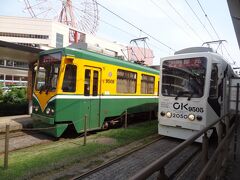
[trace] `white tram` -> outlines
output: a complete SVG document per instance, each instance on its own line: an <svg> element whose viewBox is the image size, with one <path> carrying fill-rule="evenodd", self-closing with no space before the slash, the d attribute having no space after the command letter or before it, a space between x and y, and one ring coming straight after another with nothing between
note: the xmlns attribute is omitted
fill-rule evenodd
<svg viewBox="0 0 240 180"><path fill-rule="evenodd" d="M230 110L228 102L229 93L228 89L230 78L235 75L230 65L218 54L214 52L211 48L203 47L194 47L177 51L174 56L166 57L161 59L159 98L159 121L158 130L159 134L182 139L185 139L215 121L220 117L226 114ZM218 132L219 127L216 127L216 132ZM196 140L201 142L201 139Z"/></svg>

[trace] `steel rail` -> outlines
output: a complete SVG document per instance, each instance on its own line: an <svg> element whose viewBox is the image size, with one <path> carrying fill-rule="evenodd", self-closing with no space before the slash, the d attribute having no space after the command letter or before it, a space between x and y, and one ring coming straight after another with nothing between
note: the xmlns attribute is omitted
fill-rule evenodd
<svg viewBox="0 0 240 180"><path fill-rule="evenodd" d="M155 139L150 142L139 146L130 151L127 152L101 165L87 172L80 175L76 176L70 179L72 180L76 180L81 179L97 172L107 167L108 167L124 158L125 157L130 155L131 154L144 148L162 139L166 137L165 136L161 136L156 139Z"/></svg>
<svg viewBox="0 0 240 180"><path fill-rule="evenodd" d="M191 136L179 145L170 151L169 152L153 162L153 163L146 167L130 178L130 180L144 180L155 172L159 170L165 166L170 160L178 154L189 145L191 144L198 138L205 133L210 129L216 124L220 121L227 116L229 116L229 114L227 114L222 117L218 119L214 122L209 125L209 126L204 128L195 134Z"/></svg>
<svg viewBox="0 0 240 180"><path fill-rule="evenodd" d="M195 156L199 154L201 150L200 146L190 157L185 160L186 161L182 163L180 167L176 169L174 173L173 173L167 178L169 179L173 179L177 178L177 180L179 176L183 174L186 170L187 169L188 169L190 164L194 161Z"/></svg>

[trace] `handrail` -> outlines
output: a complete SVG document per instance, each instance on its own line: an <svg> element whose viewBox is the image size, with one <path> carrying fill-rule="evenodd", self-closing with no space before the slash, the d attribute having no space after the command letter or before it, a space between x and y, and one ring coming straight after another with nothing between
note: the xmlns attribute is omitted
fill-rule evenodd
<svg viewBox="0 0 240 180"><path fill-rule="evenodd" d="M192 143L199 137L203 134L205 133L216 124L220 121L227 116L232 115L229 113L225 115L201 130L195 134L191 136L183 142L173 149L163 156L156 160L152 163L146 167L144 168L136 174L134 176L130 177L130 180L144 180L155 172L159 170L165 166L168 162L185 148Z"/></svg>
<svg viewBox="0 0 240 180"><path fill-rule="evenodd" d="M198 177L197 180L204 180L206 178L208 169L212 166L217 156L221 151L225 144L225 140L226 142L229 138L231 134L235 128L235 124L233 124L230 129L228 134L224 138L221 142L218 147L214 153L211 158L205 166Z"/></svg>

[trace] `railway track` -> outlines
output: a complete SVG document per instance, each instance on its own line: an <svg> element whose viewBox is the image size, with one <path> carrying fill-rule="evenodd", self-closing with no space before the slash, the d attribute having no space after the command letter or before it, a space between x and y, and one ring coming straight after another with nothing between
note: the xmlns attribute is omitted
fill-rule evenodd
<svg viewBox="0 0 240 180"><path fill-rule="evenodd" d="M21 149L32 146L37 144L48 143L53 141L55 139L42 133L37 131L26 131L28 132L21 131L17 131L15 132L11 132L9 135L9 151L14 151L20 149ZM2 154L4 153L5 141L5 134L0 134L0 154Z"/></svg>
<svg viewBox="0 0 240 180"><path fill-rule="evenodd" d="M87 172L76 176L71 179L73 180L86 179L97 180L120 179L127 179L132 176L137 172L158 158L163 155L176 146L181 142L175 139L171 139L163 136L157 139L156 139L149 143L142 146L136 148L131 151L124 154L99 166L98 167ZM194 157L199 153L200 149L200 145L195 144L185 150L173 159L173 161L166 166L166 173L170 179L176 179L183 174L187 166L192 163ZM158 174L159 173L155 173L148 179L156 179Z"/></svg>
<svg viewBox="0 0 240 180"><path fill-rule="evenodd" d="M16 132L12 132L9 134L9 138L11 138L23 136L25 135L25 133L21 131L14 131ZM1 133L0 136L0 141L5 139L5 133Z"/></svg>

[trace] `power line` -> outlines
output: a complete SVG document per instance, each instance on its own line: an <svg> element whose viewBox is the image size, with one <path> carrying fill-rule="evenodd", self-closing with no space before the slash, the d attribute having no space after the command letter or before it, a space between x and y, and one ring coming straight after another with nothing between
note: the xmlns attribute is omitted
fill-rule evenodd
<svg viewBox="0 0 240 180"><path fill-rule="evenodd" d="M100 21L108 25L109 26L110 26L124 33L130 35L128 36L136 38L139 37L126 31L116 26L101 19L99 19ZM153 43L147 43L150 45L156 48L157 48L157 50L162 52L169 53L168 51L164 50L160 47L157 45L151 44ZM150 49L149 46L148 48Z"/></svg>
<svg viewBox="0 0 240 180"><path fill-rule="evenodd" d="M123 32L129 35L129 36L137 38L137 36L130 33L116 26L101 19L99 19L99 20L108 25L116 29L118 29L118 30Z"/></svg>
<svg viewBox="0 0 240 180"><path fill-rule="evenodd" d="M174 49L162 42L148 33L144 31L132 23L128 21L119 15L115 13L106 7L97 2L96 2L97 4L106 10L122 20L133 27L137 29L141 32L142 32L150 37L159 43L173 51L175 51Z"/></svg>
<svg viewBox="0 0 240 180"><path fill-rule="evenodd" d="M219 41L220 39L220 38L217 32L211 22L209 18L208 17L208 16L204 10L200 2L198 1L200 0L197 0L198 3L201 9L209 23L214 31Z"/></svg>
<svg viewBox="0 0 240 180"><path fill-rule="evenodd" d="M187 36L188 37L189 37L189 33L185 31L183 27L176 22L168 13L155 2L152 0L150 0L153 4L163 12L171 21L183 31L184 31L184 32Z"/></svg>
<svg viewBox="0 0 240 180"><path fill-rule="evenodd" d="M225 50L227 53L227 54L230 58L234 64L236 63L231 56L224 44L223 45L223 46Z"/></svg>
<svg viewBox="0 0 240 180"><path fill-rule="evenodd" d="M185 0L186 3L193 13L197 19L206 31L212 40L213 40L213 38L209 31L207 29L198 16L191 6L187 1L188 0Z"/></svg>
<svg viewBox="0 0 240 180"><path fill-rule="evenodd" d="M200 0L197 0L198 4L200 7L205 16L208 21L210 25L214 31L218 39L219 41L220 39L220 37L217 32L213 25L208 17L207 13L205 12L200 2L198 1ZM227 54L233 62L234 64L235 62L229 53L227 49L223 43L223 46L225 50L227 53Z"/></svg>
<svg viewBox="0 0 240 180"><path fill-rule="evenodd" d="M176 12L179 16L184 22L191 30L203 43L204 41L202 39L197 33L190 25L185 19L177 10L169 1L170 0L166 0L169 5L175 12L175 14Z"/></svg>

